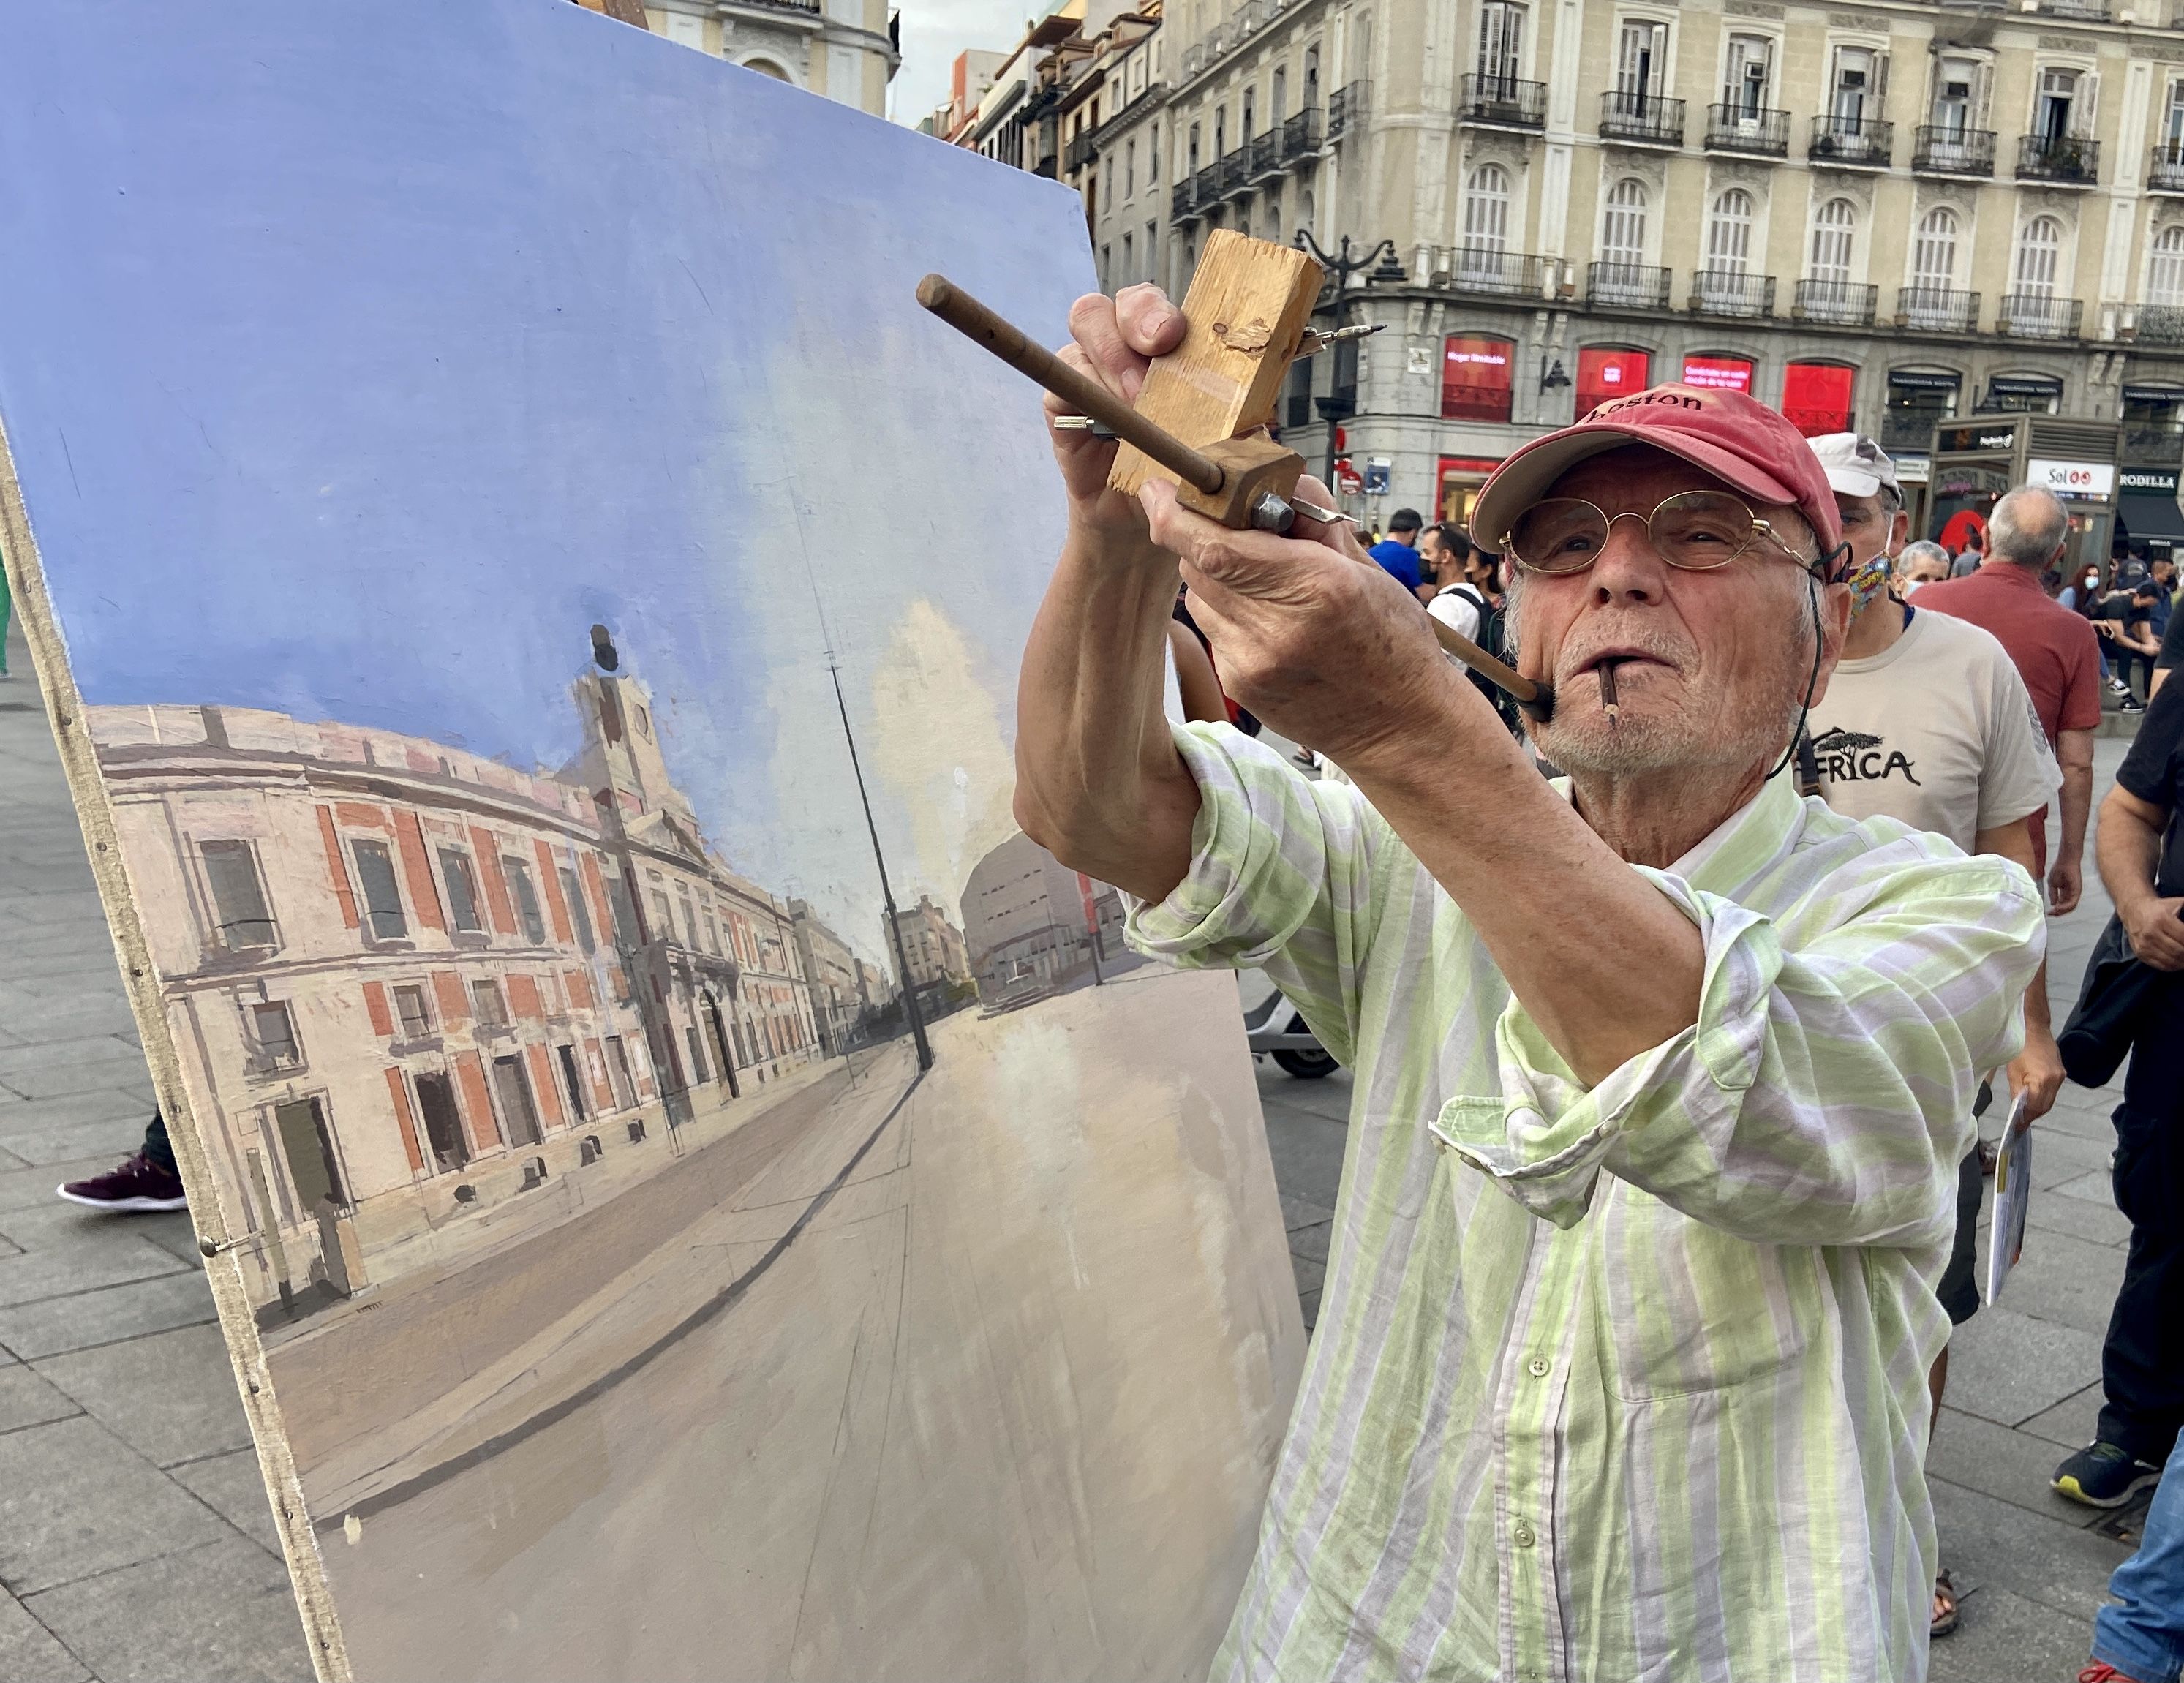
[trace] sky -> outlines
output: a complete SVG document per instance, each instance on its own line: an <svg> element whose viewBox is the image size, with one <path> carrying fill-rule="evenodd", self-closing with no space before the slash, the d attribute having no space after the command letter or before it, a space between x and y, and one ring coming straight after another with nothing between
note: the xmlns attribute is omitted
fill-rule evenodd
<svg viewBox="0 0 2184 1683"><path fill-rule="evenodd" d="M968 48L1006 53L1021 39L1034 13L1045 9L1025 0L913 0L901 8L902 62L889 87L889 110L895 121L912 127L949 98L950 69L957 54Z"/></svg>
<svg viewBox="0 0 2184 1683"><path fill-rule="evenodd" d="M1014 660L1060 538L1061 504L1030 385L915 307L916 279L938 268L1050 342L1091 276L1081 214L1069 192L554 0L378 0L370 8L239 0L197 8L74 0L23 14L0 60L0 149L41 165L0 174L0 241L37 260L0 265L0 405L75 675L86 702L247 705L423 735L526 766L557 767L578 744L568 684L585 667L592 622L610 626L628 671L654 688L669 766L735 867L781 894L803 894L867 952L878 939L873 877L827 668L834 651L901 901L928 890L950 908L976 858L1006 835Z"/></svg>

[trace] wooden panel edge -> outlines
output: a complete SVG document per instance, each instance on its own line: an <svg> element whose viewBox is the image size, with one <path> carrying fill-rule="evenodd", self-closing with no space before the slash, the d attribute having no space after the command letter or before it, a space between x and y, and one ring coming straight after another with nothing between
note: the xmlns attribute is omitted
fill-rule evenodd
<svg viewBox="0 0 2184 1683"><path fill-rule="evenodd" d="M354 1675L271 1382L236 1251L228 1245L227 1218L198 1134L136 903L122 862L118 835L28 515L4 423L0 423L0 554L28 644L159 1102L188 1198L191 1219L201 1245L216 1247L203 1266L265 1484L305 1636L318 1683L354 1683Z"/></svg>

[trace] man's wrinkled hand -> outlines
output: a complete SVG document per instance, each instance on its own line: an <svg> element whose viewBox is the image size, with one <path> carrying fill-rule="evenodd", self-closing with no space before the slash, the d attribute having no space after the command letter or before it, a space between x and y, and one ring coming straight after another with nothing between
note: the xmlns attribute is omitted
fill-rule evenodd
<svg viewBox="0 0 2184 1683"><path fill-rule="evenodd" d="M2046 1114L2054 1103L2065 1074L2057 1045L2050 1034L2029 1028L2025 1046L2008 1067L2008 1078L2012 1095L2025 1094L2027 1120L2036 1120Z"/></svg>
<svg viewBox="0 0 2184 1683"><path fill-rule="evenodd" d="M2078 860L2059 857L2050 869L2048 880L2050 915L2059 917L2072 912L2080 904L2082 894L2081 865Z"/></svg>
<svg viewBox="0 0 2184 1683"><path fill-rule="evenodd" d="M1112 298L1096 293L1078 298L1069 313L1072 342L1057 352L1060 359L1094 379L1125 402L1134 405L1151 359L1176 348L1185 334L1184 317L1157 287L1144 284L1125 287ZM1051 419L1075 412L1066 401L1049 393L1044 403L1051 440L1071 503L1072 519L1096 527L1121 527L1142 533L1143 517L1134 500L1106 489L1118 443L1082 431L1055 431Z"/></svg>
<svg viewBox="0 0 2184 1683"><path fill-rule="evenodd" d="M1379 750L1416 743L1424 721L1435 708L1475 706L1485 726L1499 730L1490 705L1444 660L1425 613L1408 591L1367 556L1347 522L1326 526L1301 516L1290 537L1228 528L1179 504L1171 484L1153 481L1140 491L1153 542L1178 557L1197 623L1208 636L1226 693L1284 735L1326 754L1354 774ZM1325 488L1306 478L1297 490L1307 501L1327 499Z"/></svg>
<svg viewBox="0 0 2184 1683"><path fill-rule="evenodd" d="M2184 898L2148 899L2123 915L2123 922L2135 955L2152 968L2169 972L2184 970L2184 921L2179 921L2179 909L2184 909Z"/></svg>

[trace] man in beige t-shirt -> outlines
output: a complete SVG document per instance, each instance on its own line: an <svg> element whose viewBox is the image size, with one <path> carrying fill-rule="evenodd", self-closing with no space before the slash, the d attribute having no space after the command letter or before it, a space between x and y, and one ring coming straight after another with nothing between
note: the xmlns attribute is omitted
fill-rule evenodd
<svg viewBox="0 0 2184 1683"><path fill-rule="evenodd" d="M2003 645L1986 630L1942 613L1918 611L1883 587L1908 527L1892 462L1871 440L1845 432L1811 441L1835 492L1851 557L1854 617L1825 696L1813 706L1808 730L1823 796L1833 809L1856 818L1887 817L1947 837L1967 853L1998 853L2035 872L2029 820L2059 788L2062 777L2026 687ZM2028 1117L2045 1114L2062 1082L2061 1062L2050 1029L2043 964L2025 998L2025 1047L2008 1067L2010 1090L2026 1092ZM1983 1177L1976 1150L1960 1165L1957 1234L1951 1260L1936 1290L1953 1323L1960 1324L1980 1307L1973 1267ZM1946 1569L1936 1583L1931 1632L1945 1636L1957 1626L1957 1595ZM1930 1374L1936 1424L1948 1372L1946 1346Z"/></svg>

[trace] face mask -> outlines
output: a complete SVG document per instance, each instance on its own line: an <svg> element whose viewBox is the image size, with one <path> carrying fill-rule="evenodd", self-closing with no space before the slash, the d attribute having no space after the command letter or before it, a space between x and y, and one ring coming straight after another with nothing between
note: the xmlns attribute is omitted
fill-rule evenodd
<svg viewBox="0 0 2184 1683"><path fill-rule="evenodd" d="M1881 592L1888 578L1891 568L1891 559L1884 553L1876 554L1848 577L1847 582L1851 592L1853 615L1863 611Z"/></svg>

